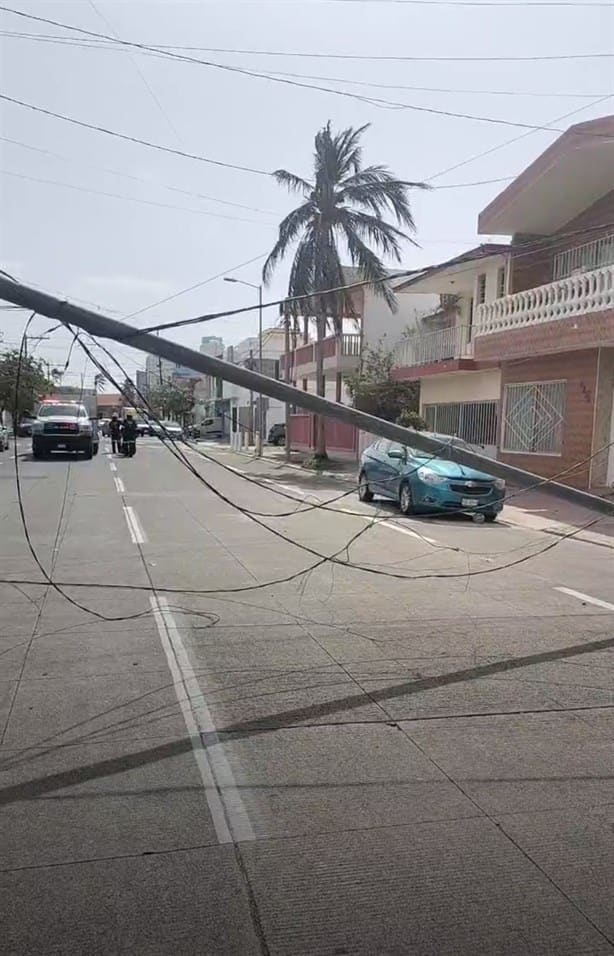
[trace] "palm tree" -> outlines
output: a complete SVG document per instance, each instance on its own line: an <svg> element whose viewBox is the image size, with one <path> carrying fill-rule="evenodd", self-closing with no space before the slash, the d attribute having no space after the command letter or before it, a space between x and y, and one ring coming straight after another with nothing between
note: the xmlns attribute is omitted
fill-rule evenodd
<svg viewBox="0 0 614 956"><path fill-rule="evenodd" d="M279 184L302 196L304 201L280 222L278 239L263 268L263 281L268 285L275 269L293 245L297 243L289 276L288 297L310 296L310 300L291 303L296 314L316 315L316 391L323 396L325 391L321 342L330 323L336 336L342 332L343 318L356 316L351 291L323 292L346 285L339 249L347 250L352 264L358 268L362 277L385 299L391 310L396 311L396 299L388 283L389 274L378 254L400 262L403 241L413 241L408 234L416 231L408 196L410 187L425 188L424 184L400 181L383 165L362 167L361 138L368 125L333 133L330 122L315 136L315 150L313 183L281 168L272 174ZM326 457L324 422L319 415L316 424L316 459ZM394 215L397 225L391 224L382 217L387 213Z"/></svg>

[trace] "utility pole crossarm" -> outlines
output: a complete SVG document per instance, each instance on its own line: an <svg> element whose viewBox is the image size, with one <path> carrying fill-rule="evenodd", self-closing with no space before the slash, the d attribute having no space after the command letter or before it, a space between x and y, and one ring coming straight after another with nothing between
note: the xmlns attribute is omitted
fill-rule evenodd
<svg viewBox="0 0 614 956"><path fill-rule="evenodd" d="M457 447L448 446L426 435L383 420L343 404L337 403L253 371L198 352L150 333L142 332L134 327L7 279L0 275L0 298L50 318L83 330L94 336L110 339L213 377L221 378L239 386L305 409L314 413L342 421L375 435L418 448L434 456L445 450L448 457L463 464L502 478L519 487L538 485L543 492L581 505L599 513L614 516L614 503L586 492L554 482L546 482L539 476L515 467Z"/></svg>

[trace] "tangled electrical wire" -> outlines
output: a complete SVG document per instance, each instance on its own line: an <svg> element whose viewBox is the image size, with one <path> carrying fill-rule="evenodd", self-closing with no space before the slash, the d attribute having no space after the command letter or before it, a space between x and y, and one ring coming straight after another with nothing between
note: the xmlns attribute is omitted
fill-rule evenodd
<svg viewBox="0 0 614 956"><path fill-rule="evenodd" d="M47 582L78 607L106 620L126 620L143 616L152 612L146 611L118 618L109 618L75 601L63 592L63 587L78 588L96 587L165 594L210 595L247 592L290 582L328 563L398 580L413 580L473 577L514 567L548 551L601 521L599 517L564 535L535 552L521 557L504 565L462 572L429 572L422 574L408 575L341 559L340 555L349 553L349 547L380 521L388 519L389 515L376 513L368 523L351 537L341 549L331 555L326 555L295 540L260 520L263 516L275 518L295 516L316 509L347 514L329 506L352 492L354 488L326 502L314 503L287 513L275 513L255 512L238 504L209 482L194 466L184 452L161 424L147 400L131 381L122 365L108 349L91 337L93 343L112 360L140 400L148 418L157 423L173 456L191 472L202 485L231 507L244 515L272 534L318 559L313 564L276 580L234 588L192 589L159 587L153 584L147 585L126 584L116 585L68 581L54 582L45 571L33 548L27 528L25 513L20 509L30 549ZM269 491L303 505L304 501L242 473L196 449L192 449L207 461ZM124 388L94 354L84 341L82 335L67 326L73 337L93 363L125 398L129 398ZM580 467L594 455L551 478L537 482L532 488L545 485ZM2 582L20 585L38 584L42 582L22 579L13 579ZM526 489L510 494L507 499L515 497L531 489ZM361 512L349 512L362 518L369 517ZM464 549L444 548L464 553Z"/></svg>
<svg viewBox="0 0 614 956"><path fill-rule="evenodd" d="M44 582L24 578L1 579L0 583L22 586L46 584L79 609L104 621L127 621L144 617L154 612L149 610L118 616L105 615L77 601L65 592L63 588L95 588L161 594L208 596L249 592L291 582L312 572L327 563L397 580L418 580L474 577L512 568L549 551L603 520L601 516L567 533L540 549L506 564L493 567L455 572L433 571L410 575L349 561L349 547L380 522L389 519L389 514L377 513L334 554L326 555L299 542L262 521L262 517L278 518L296 516L316 509L369 518L365 513L341 511L330 506L355 491L355 486L328 501L307 504L284 491L243 473L191 446L204 460L270 492L305 506L286 513L255 512L238 504L209 482L196 468L158 419L147 399L133 383L121 364L107 348L90 335L91 342L114 362L133 393L137 395L148 419L157 423L163 434L163 440L175 458L194 475L201 484L223 501L270 533L318 559L310 565L276 580L232 588L199 589L171 588L155 585L151 579L149 585L62 581L53 580L41 562L31 540L23 503L16 448L15 453L16 482L20 515L27 543L36 564L44 578ZM73 345L77 342L89 359L127 400L131 399L125 389L93 353L80 334L67 324L63 323L73 337ZM606 449L608 445L549 479L543 479L531 486L506 496L507 500L552 482L579 468ZM219 618L215 615L173 605L171 610L202 617L213 625ZM34 312L27 323L22 341L16 387L17 394L27 332L34 317ZM469 555L465 549L434 545L441 550L450 550ZM477 552L477 556L484 557L484 552ZM54 326L50 332L61 326ZM346 553L347 559L340 559Z"/></svg>

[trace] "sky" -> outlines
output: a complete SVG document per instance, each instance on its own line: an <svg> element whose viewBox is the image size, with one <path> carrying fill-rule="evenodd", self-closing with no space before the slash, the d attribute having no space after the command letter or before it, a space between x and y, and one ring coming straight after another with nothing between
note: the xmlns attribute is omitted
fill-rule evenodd
<svg viewBox="0 0 614 956"><path fill-rule="evenodd" d="M411 192L418 246L406 243L401 267L411 269L445 260L491 237L477 236L477 213L560 134L445 114L454 112L532 126L568 127L572 123L614 113L614 90L614 57L517 62L499 58L614 53L614 6L557 6L512 2L479 6L394 0L83 0L7 1L14 9L142 44L204 48L182 52L217 66L168 59L95 41L86 45L78 34L0 11L0 93L134 138L258 172L234 169L151 149L0 100L0 268L26 283L98 309L115 318L127 317L140 327L254 303L256 290L223 282L221 273L258 285L265 254L274 246L279 220L298 202L266 175L281 166L309 179L315 133L330 120L335 128L371 124L364 136L364 162L385 164L402 180L429 182L435 189ZM253 313L174 331L168 337L195 348L203 335L219 335L230 345L257 331L257 315ZM31 345L51 366L62 367L67 357L67 332ZM0 310L1 348L20 340L26 316L22 312ZM95 370L76 349L64 383L91 382ZM283 296L290 262L282 265L265 293L265 300ZM144 365L144 355L112 346L129 373ZM304 88L278 80L326 87L355 96ZM221 65L270 74L265 78L229 71ZM51 323L37 318L31 332L40 335ZM379 98L389 103L365 102L361 97ZM50 41L50 37L71 37L70 42ZM43 35L33 40L15 33Z"/></svg>

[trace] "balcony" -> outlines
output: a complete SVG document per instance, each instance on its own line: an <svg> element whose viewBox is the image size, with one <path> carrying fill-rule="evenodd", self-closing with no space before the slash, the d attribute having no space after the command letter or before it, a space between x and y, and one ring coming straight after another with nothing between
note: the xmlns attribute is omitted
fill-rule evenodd
<svg viewBox="0 0 614 956"><path fill-rule="evenodd" d="M602 311L614 309L614 263L586 272L572 275L538 287L509 295L478 307L475 330L476 337L523 328Z"/></svg>
<svg viewBox="0 0 614 956"><path fill-rule="evenodd" d="M471 358L470 331L467 326L457 325L431 332L413 335L399 344L395 350L395 366L402 368L419 368L466 358Z"/></svg>
<svg viewBox="0 0 614 956"><path fill-rule="evenodd" d="M614 263L614 234L610 234L567 250L558 254L554 258L554 269L553 276L554 280L559 280L580 272L589 272Z"/></svg>
<svg viewBox="0 0 614 956"><path fill-rule="evenodd" d="M352 370L357 366L361 352L361 335L357 333L345 333L340 336L329 336L321 341L324 370L339 372ZM296 349L295 351L282 356L280 362L280 370L285 373L286 361L293 371L296 378L309 377L315 373L315 368L317 343L311 342Z"/></svg>

